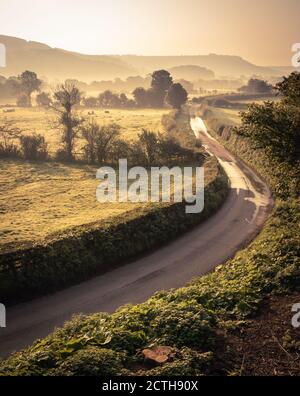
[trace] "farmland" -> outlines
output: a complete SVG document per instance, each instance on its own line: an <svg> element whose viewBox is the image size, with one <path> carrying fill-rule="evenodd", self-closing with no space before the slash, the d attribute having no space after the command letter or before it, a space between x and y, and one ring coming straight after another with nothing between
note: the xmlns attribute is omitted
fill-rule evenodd
<svg viewBox="0 0 300 396"><path fill-rule="evenodd" d="M93 118L101 125L106 125L112 123L117 123L122 127L121 132L121 137L129 141L135 140L143 128L157 132L163 132L161 121L163 115L168 113L168 109L136 109L132 110L122 109L111 109L108 111L101 109L83 109L78 111L79 115L86 118ZM49 152L53 153L58 149L60 142L60 136L59 129L56 123L55 115L53 111L35 107L36 108L15 108L15 112L6 113L0 110L0 123L6 119L14 122L17 127L21 129L23 133L29 134L36 133L43 135L48 143ZM80 150L80 140L75 150Z"/></svg>

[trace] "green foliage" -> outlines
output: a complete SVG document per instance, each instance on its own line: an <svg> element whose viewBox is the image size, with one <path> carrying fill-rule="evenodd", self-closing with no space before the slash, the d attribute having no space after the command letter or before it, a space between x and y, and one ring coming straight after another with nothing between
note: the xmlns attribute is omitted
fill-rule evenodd
<svg viewBox="0 0 300 396"><path fill-rule="evenodd" d="M205 309L195 300L184 300L186 301L175 302L177 301L171 302L164 306L162 306L160 311L151 324L154 329L157 343L163 345L196 347L204 349L210 348L212 345L216 336L213 328L216 324L214 314Z"/></svg>
<svg viewBox="0 0 300 396"><path fill-rule="evenodd" d="M219 328L228 322L232 328L257 313L264 299L272 293L289 293L300 289L300 251L299 247L300 231L298 226L300 219L299 202L288 201L280 203L262 233L252 245L213 273L195 280L187 287L169 292L158 293L143 304L123 307L112 314L98 314L90 316L78 316L45 339L37 342L30 348L13 356L0 364L0 373L10 375L50 375L62 373L69 375L91 375L108 370L115 373L132 373L132 363L136 362L142 365L143 361L140 350L151 345L167 345L182 348L176 355L173 361L152 370L144 369L137 374L150 375L200 375L214 372L218 356L218 343L226 342L219 335ZM98 353L89 354L90 348ZM86 362L89 355L90 363Z"/></svg>
<svg viewBox="0 0 300 396"><path fill-rule="evenodd" d="M281 103L265 102L263 105L255 104L250 105L247 112L241 113L242 124L237 133L248 138L255 149L264 149L269 157L277 159L282 162L286 161L294 165L300 160L300 107L286 105Z"/></svg>
<svg viewBox="0 0 300 396"><path fill-rule="evenodd" d="M294 106L300 106L300 73L298 72L292 72L288 77L284 77L282 82L278 83L276 86L276 88L281 95L283 95L283 100L286 104Z"/></svg>
<svg viewBox="0 0 300 396"><path fill-rule="evenodd" d="M155 376L200 376L210 372L209 370L213 363L214 356L211 352L205 353L200 353L195 351L188 348L183 348L178 351L174 360L174 361L169 362L164 365L150 370L142 371L137 373L138 375Z"/></svg>

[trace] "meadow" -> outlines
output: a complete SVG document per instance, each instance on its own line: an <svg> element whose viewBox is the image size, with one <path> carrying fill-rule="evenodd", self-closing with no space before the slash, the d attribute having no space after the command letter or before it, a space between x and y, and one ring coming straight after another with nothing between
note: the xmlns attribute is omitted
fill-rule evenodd
<svg viewBox="0 0 300 396"><path fill-rule="evenodd" d="M121 126L121 137L128 141L134 141L143 128L155 132L163 132L164 130L161 121L163 115L167 114L170 111L166 109L108 109L110 110L85 108L78 110L79 115L87 119L94 118L100 126L115 123ZM31 134L36 133L45 136L50 154L54 154L60 146L60 139L61 135L56 120L56 115L53 110L36 107L30 108L20 108L16 107L14 112L4 112L5 108L0 109L0 125L4 120L13 121L18 128L25 134ZM82 143L79 139L76 149L76 151L80 151Z"/></svg>
<svg viewBox="0 0 300 396"><path fill-rule="evenodd" d="M57 163L53 161L45 162L30 162L19 159L0 159L0 250L5 251L24 244L33 244L43 240L53 233L59 233L75 227L99 221L113 222L115 218L125 213L149 207L148 203L99 203L96 199L96 189L100 182L96 178L97 167L78 163L70 164ZM122 127L123 137L131 141L136 139L143 127L158 132L165 132L161 121L164 114L170 114L168 110L153 109L139 110L113 110L107 112L103 110L94 110L94 116L100 124L107 124L113 122L119 123ZM39 108L23 109L17 107L14 113L0 113L0 124L4 117L15 121L17 126L27 133L43 133L53 151L59 147L59 134L57 130L51 129L51 121L49 117L54 116L50 112ZM215 177L216 167L208 164L206 168L206 183ZM87 115L92 110L82 110L83 116ZM187 126L181 125L182 130Z"/></svg>

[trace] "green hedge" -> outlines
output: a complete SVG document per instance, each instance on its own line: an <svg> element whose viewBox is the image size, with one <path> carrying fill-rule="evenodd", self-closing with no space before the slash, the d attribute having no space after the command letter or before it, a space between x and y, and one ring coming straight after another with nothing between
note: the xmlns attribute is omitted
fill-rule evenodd
<svg viewBox="0 0 300 396"><path fill-rule="evenodd" d="M217 176L205 188L205 210L198 215L190 215L185 213L185 203L152 206L142 209L129 212L115 218L114 221L98 222L75 228L61 234L57 234L36 245L21 248L14 251L9 251L0 255L0 294L2 303L7 303L36 294L40 294L63 287L87 279L96 274L101 274L117 265L121 265L124 260L161 245L202 221L218 209L225 199L228 191L228 180L215 161Z"/></svg>

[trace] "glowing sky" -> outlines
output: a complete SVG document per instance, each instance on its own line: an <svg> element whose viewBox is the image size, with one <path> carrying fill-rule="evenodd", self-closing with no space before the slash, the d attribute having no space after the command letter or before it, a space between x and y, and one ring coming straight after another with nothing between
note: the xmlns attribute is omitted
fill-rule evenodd
<svg viewBox="0 0 300 396"><path fill-rule="evenodd" d="M154 55L187 54L206 54L211 53L239 55L257 64L264 65L290 65L292 43L300 42L300 0L83 0L0 0L0 34L4 34L45 43L55 47L91 54L135 54Z"/></svg>

